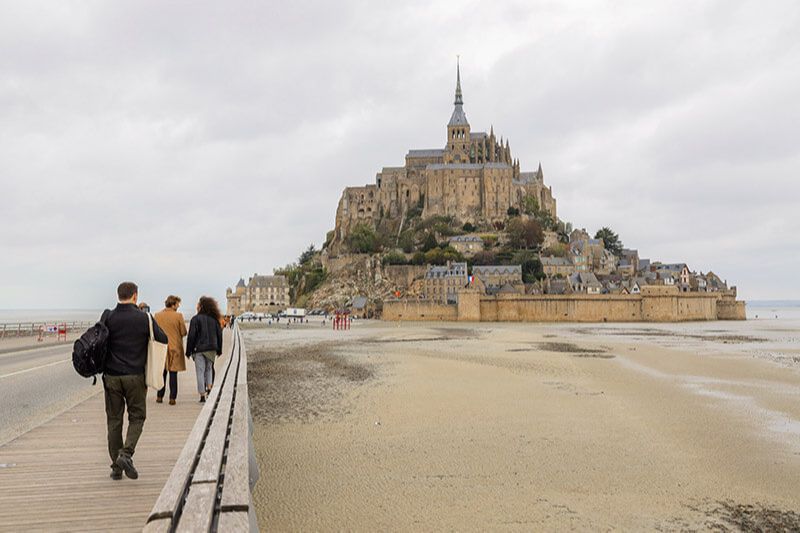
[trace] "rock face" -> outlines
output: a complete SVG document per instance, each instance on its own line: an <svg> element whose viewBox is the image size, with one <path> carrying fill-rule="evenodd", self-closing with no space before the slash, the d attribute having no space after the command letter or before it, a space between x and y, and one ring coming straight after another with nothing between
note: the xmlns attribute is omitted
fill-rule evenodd
<svg viewBox="0 0 800 533"><path fill-rule="evenodd" d="M545 186L541 164L535 172L520 172L520 161L513 159L508 140L497 139L492 128L489 133L472 131L463 109L459 70L457 74L456 96L452 115L448 124L445 148L410 150L405 157L405 165L401 167L385 167L377 174L375 184L346 188L339 201L333 238L329 244L331 251L335 254L343 252L345 239L356 225L363 223L375 228L380 224L401 231L403 222L410 213L415 212L425 218L436 216L450 216L461 223L481 224L502 221L511 207L521 209L527 196L535 199L540 209L556 219L556 204L551 187Z"/></svg>
<svg viewBox="0 0 800 533"><path fill-rule="evenodd" d="M365 296L373 306L379 307L381 301L394 296L398 292L403 296L417 296L421 291L421 284L417 281L425 274L425 267L416 265L382 265L380 255L355 254L338 258L334 261L323 261L329 273L328 279L309 297L308 306L312 308L342 308L356 296Z"/></svg>

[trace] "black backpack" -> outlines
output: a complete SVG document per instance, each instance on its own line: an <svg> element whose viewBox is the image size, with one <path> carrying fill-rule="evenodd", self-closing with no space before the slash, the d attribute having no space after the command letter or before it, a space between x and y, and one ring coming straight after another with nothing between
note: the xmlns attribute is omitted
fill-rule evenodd
<svg viewBox="0 0 800 533"><path fill-rule="evenodd" d="M86 378L93 377L93 385L97 383L96 374L103 373L108 351L108 345L109 331L106 325L106 321L111 311L105 310L100 319L101 320L91 327L76 340L73 346L72 360L73 366L79 375Z"/></svg>

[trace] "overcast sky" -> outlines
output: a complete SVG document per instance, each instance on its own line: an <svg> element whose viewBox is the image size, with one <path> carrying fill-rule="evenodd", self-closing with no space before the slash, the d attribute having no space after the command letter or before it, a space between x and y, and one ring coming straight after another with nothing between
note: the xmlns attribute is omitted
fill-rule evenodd
<svg viewBox="0 0 800 533"><path fill-rule="evenodd" d="M524 170L534 170L540 160L558 203L560 218L592 232L607 224L644 257L688 264L692 269L715 272L738 287L743 298L800 298L800 3L795 1L579 2L532 1L386 2L210 2L22 0L0 4L0 308L100 308L113 304L116 285L124 279L139 282L142 298L157 305L171 292L190 302L203 292L224 300L224 289L243 277L292 262L309 243L320 245L331 228L342 187L370 183L382 166L402 166L407 148L442 148L453 99L456 55L461 55L464 108L474 132L493 129L508 139Z"/></svg>

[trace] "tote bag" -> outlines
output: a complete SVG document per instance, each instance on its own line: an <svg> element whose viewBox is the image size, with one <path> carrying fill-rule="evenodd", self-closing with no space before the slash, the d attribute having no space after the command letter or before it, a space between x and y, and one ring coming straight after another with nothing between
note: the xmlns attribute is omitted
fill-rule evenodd
<svg viewBox="0 0 800 533"><path fill-rule="evenodd" d="M160 391L164 386L163 370L165 369L168 348L168 344L159 342L154 339L153 326L153 317L148 315L149 319L150 337L148 345L147 361L145 371L145 377L147 386Z"/></svg>

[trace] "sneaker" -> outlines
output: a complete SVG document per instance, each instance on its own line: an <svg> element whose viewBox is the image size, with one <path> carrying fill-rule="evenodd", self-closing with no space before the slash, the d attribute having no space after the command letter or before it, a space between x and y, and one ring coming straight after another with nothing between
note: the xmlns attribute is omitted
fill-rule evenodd
<svg viewBox="0 0 800 533"><path fill-rule="evenodd" d="M169 399L169 405L176 405L176 400L174 399Z"/></svg>
<svg viewBox="0 0 800 533"><path fill-rule="evenodd" d="M206 399L205 395L200 395L199 403L205 403Z"/></svg>
<svg viewBox="0 0 800 533"><path fill-rule="evenodd" d="M138 479L138 472L133 465L132 458L120 453L117 458L116 464L119 468L123 470L126 476L132 479Z"/></svg>
<svg viewBox="0 0 800 533"><path fill-rule="evenodd" d="M110 478L113 480L121 480L122 478L123 472L121 468L114 466L111 470Z"/></svg>

